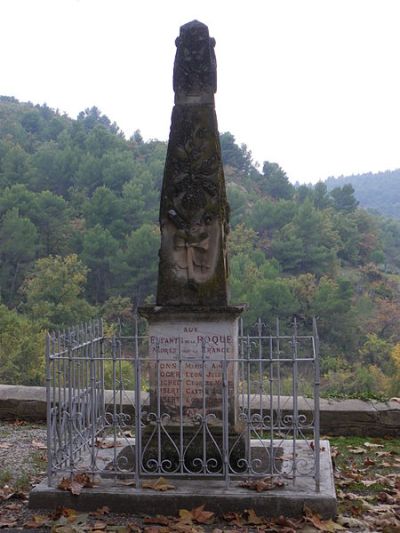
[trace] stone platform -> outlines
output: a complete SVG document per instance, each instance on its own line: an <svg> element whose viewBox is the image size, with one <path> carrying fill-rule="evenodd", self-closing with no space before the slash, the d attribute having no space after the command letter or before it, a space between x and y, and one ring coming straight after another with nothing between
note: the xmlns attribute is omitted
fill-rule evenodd
<svg viewBox="0 0 400 533"><path fill-rule="evenodd" d="M336 515L336 499L330 450L328 441L321 441L320 468L321 476L320 489L317 493L314 479L310 476L297 476L295 480L282 478L284 486L260 493L240 486L240 480L236 478L231 480L229 488L226 488L224 481L215 479L167 479L176 489L161 492L150 489L140 489L124 484L124 480L119 480L96 476L96 487L82 490L80 496L74 496L69 492L49 487L46 479L31 491L29 501L30 508L55 508L59 506L69 507L81 511L93 511L102 506L108 506L112 512L133 514L134 513L176 515L181 508L191 509L204 504L207 510L220 514L233 511L238 512L253 508L258 515L271 516L300 516L305 505L326 519ZM303 446L299 446L297 460L307 460L308 455ZM285 451L290 449L292 441L284 441L281 445ZM105 455L104 460L109 450L101 450ZM282 474L285 470L285 464L282 464Z"/></svg>

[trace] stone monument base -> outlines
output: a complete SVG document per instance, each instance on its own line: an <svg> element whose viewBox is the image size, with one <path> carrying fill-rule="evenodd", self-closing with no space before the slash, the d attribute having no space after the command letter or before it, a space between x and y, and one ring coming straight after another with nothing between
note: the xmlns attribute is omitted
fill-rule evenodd
<svg viewBox="0 0 400 533"><path fill-rule="evenodd" d="M240 486L241 481L237 478L232 479L228 489L222 479L175 479L168 478L168 482L176 488L162 492L149 489L127 486L126 480L116 481L115 476L110 479L96 476L96 487L83 489L79 496L73 496L70 492L48 487L46 479L31 491L29 499L29 507L36 509L66 507L84 511L94 511L100 507L107 506L112 512L134 514L150 514L177 515L181 508L192 509L204 504L206 510L214 512L220 515L227 512L242 512L246 509L253 509L259 516L301 516L305 505L325 519L332 518L336 515L337 506L329 442L321 440L320 469L321 480L318 492L314 478L306 476L299 476L293 479L285 479L285 471L291 467L285 458L290 455L292 448L292 440L278 442L283 452L283 459L281 468L283 485L271 490L259 493ZM304 442L298 444L298 460L305 468L310 460L308 444ZM114 449L98 449L104 461L111 461Z"/></svg>

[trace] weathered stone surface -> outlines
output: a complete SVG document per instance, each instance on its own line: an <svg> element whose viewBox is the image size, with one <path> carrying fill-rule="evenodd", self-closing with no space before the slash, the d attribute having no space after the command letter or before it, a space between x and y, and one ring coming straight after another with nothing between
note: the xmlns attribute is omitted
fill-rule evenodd
<svg viewBox="0 0 400 533"><path fill-rule="evenodd" d="M212 98L217 89L216 66L216 60L214 50L215 44L215 40L209 37L209 32L206 25L195 20L183 25L180 29L180 34L176 41L177 50L174 67L173 86L175 94L177 99L181 98L196 97L203 95L208 95Z"/></svg>
<svg viewBox="0 0 400 533"><path fill-rule="evenodd" d="M171 126L160 204L161 241L157 301L158 305L182 305L224 306L228 303L226 244L229 219L229 208L227 203L216 115L214 105L214 93L216 89L216 64L214 50L215 41L209 38L208 27L196 20L181 27L180 35L176 41L177 47L174 70L175 106L172 113Z"/></svg>
<svg viewBox="0 0 400 533"><path fill-rule="evenodd" d="M20 419L32 421L42 421L46 420L46 389L43 387L4 385L0 385L0 419L7 420L11 420Z"/></svg>

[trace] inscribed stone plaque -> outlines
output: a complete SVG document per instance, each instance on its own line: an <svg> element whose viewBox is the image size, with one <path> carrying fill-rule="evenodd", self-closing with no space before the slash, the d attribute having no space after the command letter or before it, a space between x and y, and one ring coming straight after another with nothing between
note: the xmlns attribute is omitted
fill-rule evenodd
<svg viewBox="0 0 400 533"><path fill-rule="evenodd" d="M152 412L157 412L157 404L159 400L160 415L166 414L171 416L171 421L178 420L181 416L187 422L197 415L208 415L212 413L216 416L215 422L221 419L224 400L229 411L229 418L233 419L235 415L236 361L238 351L237 340L237 320L202 321L186 320L166 320L162 322L150 324L149 335L149 355L152 360L158 359L158 364L151 364ZM224 375L226 379L226 391L224 391Z"/></svg>

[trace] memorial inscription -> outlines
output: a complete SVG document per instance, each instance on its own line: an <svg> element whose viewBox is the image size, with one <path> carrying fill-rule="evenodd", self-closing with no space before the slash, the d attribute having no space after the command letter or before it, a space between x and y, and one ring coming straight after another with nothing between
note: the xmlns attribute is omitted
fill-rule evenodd
<svg viewBox="0 0 400 533"><path fill-rule="evenodd" d="M237 352L237 342L233 325L231 321L212 322L200 322L190 325L184 320L173 320L152 325L149 341L150 345L149 350L151 358L159 361L154 368L152 383L159 388L159 392L163 409L173 417L182 415L190 417L212 411L215 413L220 411L223 403L224 385L223 380L225 376L227 385L227 392L230 397L234 394L234 376L235 366L231 360Z"/></svg>

